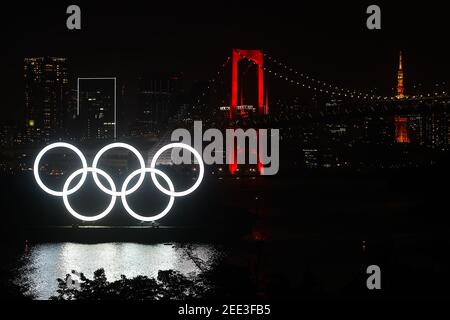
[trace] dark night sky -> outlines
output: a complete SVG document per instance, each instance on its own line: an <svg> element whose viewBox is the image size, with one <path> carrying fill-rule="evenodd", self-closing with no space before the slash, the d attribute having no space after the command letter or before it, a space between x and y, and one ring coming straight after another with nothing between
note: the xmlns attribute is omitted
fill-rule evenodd
<svg viewBox="0 0 450 320"><path fill-rule="evenodd" d="M317 1L271 2L229 2L210 1L189 6L167 1L162 5L155 1L135 2L72 2L40 1L34 4L3 5L0 29L2 47L0 60L2 73L0 88L2 96L3 120L9 122L20 119L23 109L22 63L24 57L46 55L70 57L71 76L117 76L124 82L131 82L143 71L162 71L183 72L188 79L207 79L216 72L233 47L250 48L261 48L272 55L290 63L300 71L308 73L320 79L346 87L358 89L377 87L386 95L394 83L398 50L403 49L406 57L406 83L447 81L450 69L448 40L450 25L446 8L437 2L396 1L395 5L371 1L326 3ZM372 3L379 4L382 10L382 31L368 31L365 25L367 6ZM82 10L82 31L67 31L65 24L68 4L79 4Z"/></svg>

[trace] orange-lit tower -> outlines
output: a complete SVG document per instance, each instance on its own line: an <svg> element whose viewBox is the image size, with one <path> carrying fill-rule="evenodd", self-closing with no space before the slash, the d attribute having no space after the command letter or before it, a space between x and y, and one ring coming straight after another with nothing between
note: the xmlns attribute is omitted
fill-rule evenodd
<svg viewBox="0 0 450 320"><path fill-rule="evenodd" d="M407 126L408 122L408 118L399 116L395 116L395 141L398 143L410 143L410 139L408 133L408 128Z"/></svg>
<svg viewBox="0 0 450 320"><path fill-rule="evenodd" d="M402 53L400 50L399 62L399 66L397 76L397 96L395 96L399 99L401 99L405 98L404 91L404 85L403 81L404 79L403 68Z"/></svg>

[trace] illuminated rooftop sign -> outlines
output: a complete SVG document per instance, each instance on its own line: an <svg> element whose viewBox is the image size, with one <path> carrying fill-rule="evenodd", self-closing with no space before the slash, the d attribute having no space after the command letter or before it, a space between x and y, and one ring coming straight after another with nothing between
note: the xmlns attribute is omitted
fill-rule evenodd
<svg viewBox="0 0 450 320"><path fill-rule="evenodd" d="M254 106L252 105L238 105L237 107L236 105L236 110L247 110L254 111L256 110ZM230 110L230 106L223 106L219 108L222 111L228 111Z"/></svg>

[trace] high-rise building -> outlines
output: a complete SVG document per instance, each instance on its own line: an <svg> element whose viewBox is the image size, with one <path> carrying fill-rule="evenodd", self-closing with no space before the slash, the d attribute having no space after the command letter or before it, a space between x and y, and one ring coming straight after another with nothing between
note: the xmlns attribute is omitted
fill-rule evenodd
<svg viewBox="0 0 450 320"><path fill-rule="evenodd" d="M426 141L426 136L424 116L420 114L412 114L407 116L408 120L408 126L407 128L409 137L410 137L411 142L415 143L419 145L424 145Z"/></svg>
<svg viewBox="0 0 450 320"><path fill-rule="evenodd" d="M447 149L450 144L450 121L446 113L431 113L425 117L425 123L426 145L433 148L437 148L442 150Z"/></svg>
<svg viewBox="0 0 450 320"><path fill-rule="evenodd" d="M115 90L114 83L110 80L90 80L80 82L79 103L79 118L81 125L82 132L81 137L84 139L113 139L115 134Z"/></svg>
<svg viewBox="0 0 450 320"><path fill-rule="evenodd" d="M25 119L26 135L29 140L49 140L56 137L60 137L65 135L64 126L67 114L67 98L69 89L68 82L67 59L55 57L38 57L34 58L24 58L24 65L25 97L25 109L26 114Z"/></svg>
<svg viewBox="0 0 450 320"><path fill-rule="evenodd" d="M170 117L174 115L177 111L178 97L180 90L180 77L166 74L147 74L139 78L138 91L138 112L137 121L143 134L163 128L167 123Z"/></svg>

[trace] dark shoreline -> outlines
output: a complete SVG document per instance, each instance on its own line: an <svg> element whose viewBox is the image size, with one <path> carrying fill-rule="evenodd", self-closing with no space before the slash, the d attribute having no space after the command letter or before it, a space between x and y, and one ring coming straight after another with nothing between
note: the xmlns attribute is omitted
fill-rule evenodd
<svg viewBox="0 0 450 320"><path fill-rule="evenodd" d="M173 242L196 242L219 243L239 240L239 237L234 234L218 228L196 227L164 226L153 227L151 226L43 226L39 227L35 226L22 229L20 238L29 242L45 242L62 241L90 243L109 242L135 242L150 243Z"/></svg>

